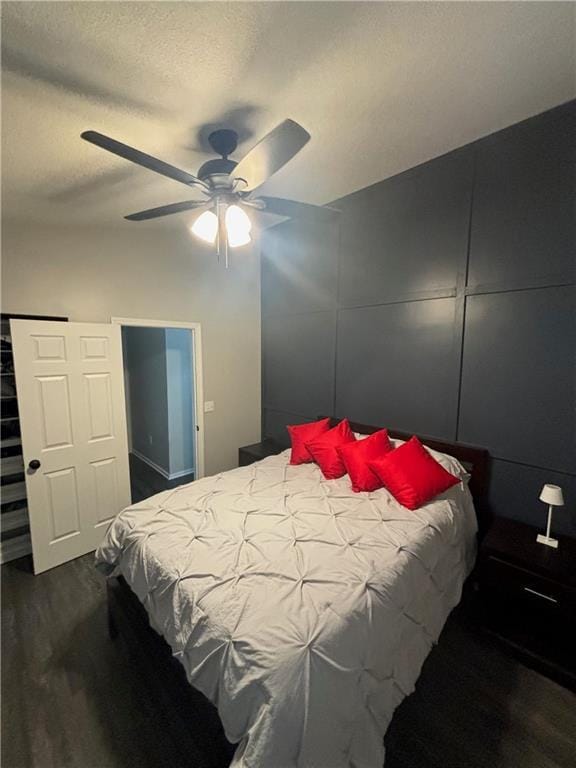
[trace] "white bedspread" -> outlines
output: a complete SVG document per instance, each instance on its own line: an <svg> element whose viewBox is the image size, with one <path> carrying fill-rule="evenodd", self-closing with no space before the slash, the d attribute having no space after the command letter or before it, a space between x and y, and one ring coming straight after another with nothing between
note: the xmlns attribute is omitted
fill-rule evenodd
<svg viewBox="0 0 576 768"><path fill-rule="evenodd" d="M405 510L385 490L357 495L350 490L348 478L325 481L316 465L289 466L287 451L256 464L210 477L158 495L124 510L114 521L96 555L98 564L109 573L116 565L147 610L152 626L163 635L185 668L190 682L217 706L228 740L239 743L232 766L247 768L381 768L384 760L383 737L397 704L413 690L421 668L451 609L456 605L473 560L476 523L470 492L460 484L416 512Z"/></svg>

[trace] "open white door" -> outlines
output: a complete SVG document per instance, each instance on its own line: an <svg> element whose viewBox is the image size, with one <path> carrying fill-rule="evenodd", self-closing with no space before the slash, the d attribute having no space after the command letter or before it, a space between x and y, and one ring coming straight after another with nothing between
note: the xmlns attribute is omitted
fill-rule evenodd
<svg viewBox="0 0 576 768"><path fill-rule="evenodd" d="M30 320L11 320L11 328L24 462L34 564L36 574L93 550L99 545L112 518L131 501L130 490L120 326L102 324L54 322Z"/></svg>

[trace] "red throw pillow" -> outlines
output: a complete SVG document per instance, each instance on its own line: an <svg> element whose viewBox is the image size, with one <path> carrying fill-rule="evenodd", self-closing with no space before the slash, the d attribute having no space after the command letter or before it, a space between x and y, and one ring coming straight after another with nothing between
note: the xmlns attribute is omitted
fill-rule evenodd
<svg viewBox="0 0 576 768"><path fill-rule="evenodd" d="M295 465L306 463L310 463L314 460L306 447L305 443L319 436L330 429L330 418L325 418L318 421L296 425L288 425L287 428L290 436L292 449L291 452L290 464Z"/></svg>
<svg viewBox="0 0 576 768"><path fill-rule="evenodd" d="M348 420L344 419L335 427L330 429L319 437L306 443L306 447L321 470L326 479L337 479L346 474L346 468L338 452L337 448L346 443L357 441L350 427Z"/></svg>
<svg viewBox="0 0 576 768"><path fill-rule="evenodd" d="M459 478L455 477L442 467L425 449L415 435L409 441L377 460L370 462L370 467L378 476L384 485L396 499L399 503L411 510L415 510L452 486L460 482Z"/></svg>
<svg viewBox="0 0 576 768"><path fill-rule="evenodd" d="M370 467L368 463L381 457L385 454L395 449L389 439L387 430L383 429L376 432L364 439L348 443L338 447L338 452L344 464L351 481L353 492L373 491L383 487L380 479Z"/></svg>

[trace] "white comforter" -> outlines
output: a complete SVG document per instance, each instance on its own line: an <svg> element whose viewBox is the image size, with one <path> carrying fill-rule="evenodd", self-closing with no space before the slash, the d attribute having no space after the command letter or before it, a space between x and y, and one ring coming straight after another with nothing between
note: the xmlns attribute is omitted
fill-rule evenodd
<svg viewBox="0 0 576 768"><path fill-rule="evenodd" d="M232 765L236 768L381 768L384 760L383 737L395 708L413 689L421 668L451 609L457 604L474 555L475 516L469 491L462 483L414 513L403 508L385 491L354 494L347 479L325 481L316 465L290 466L288 451L247 467L230 471L160 494L124 510L114 521L96 555L98 564L109 572L116 566L148 611L152 626L163 635L186 670L190 682L217 706L228 740L239 743Z"/></svg>

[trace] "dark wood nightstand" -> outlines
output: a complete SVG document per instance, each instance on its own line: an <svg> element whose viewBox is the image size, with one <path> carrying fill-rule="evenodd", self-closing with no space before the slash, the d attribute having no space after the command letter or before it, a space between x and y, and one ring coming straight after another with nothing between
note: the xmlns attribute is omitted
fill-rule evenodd
<svg viewBox="0 0 576 768"><path fill-rule="evenodd" d="M276 455L283 451L286 448L272 439L266 439L258 443L239 448L239 466L246 466L263 459L269 456Z"/></svg>
<svg viewBox="0 0 576 768"><path fill-rule="evenodd" d="M498 517L489 530L480 547L476 573L481 620L484 627L504 642L527 663L576 691L576 540L558 537L560 547L556 550L535 542L538 530L523 523Z"/></svg>

